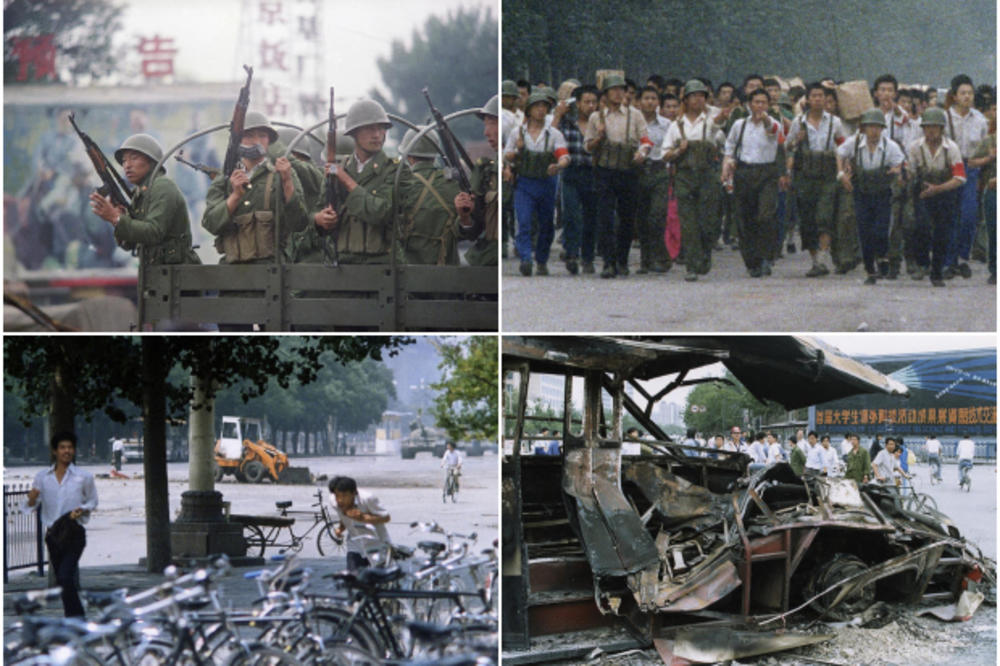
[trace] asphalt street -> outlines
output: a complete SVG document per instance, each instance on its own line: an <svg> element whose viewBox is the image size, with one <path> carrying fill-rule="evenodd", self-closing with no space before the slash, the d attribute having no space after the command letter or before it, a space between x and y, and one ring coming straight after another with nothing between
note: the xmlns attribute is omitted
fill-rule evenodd
<svg viewBox="0 0 1000 666"><path fill-rule="evenodd" d="M808 254L800 251L776 261L771 277L754 279L748 275L738 251L727 248L713 252L712 272L693 283L684 282L684 266L676 265L666 274L636 275L640 253L632 249L629 276L601 280L598 274L571 276L558 259L561 248L556 241L548 267L550 276L521 277L517 258L503 260L502 275L503 331L531 332L818 331L996 331L996 287L987 284L988 272L984 263L970 262L973 273L971 279L954 278L943 288L932 288L927 278L917 282L905 275L870 286L864 285L865 273L860 267L847 274L812 278L803 277L812 265Z"/></svg>

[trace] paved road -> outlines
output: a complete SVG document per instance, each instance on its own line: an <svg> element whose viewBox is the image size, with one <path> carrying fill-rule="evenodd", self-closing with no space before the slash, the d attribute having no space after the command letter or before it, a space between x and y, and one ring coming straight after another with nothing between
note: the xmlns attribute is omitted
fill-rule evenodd
<svg viewBox="0 0 1000 666"><path fill-rule="evenodd" d="M503 261L503 331L531 332L818 331L857 331L863 323L869 331L996 331L996 287L985 284L988 274L984 263L972 262L973 278L950 280L945 288L932 288L928 280L914 281L906 277L866 287L861 267L846 275L812 279L803 277L811 265L806 252L791 253L776 263L772 277L752 280L747 274L738 252L727 248L713 253L713 271L695 283L684 282L684 266L675 265L666 275L636 275L604 281L596 275L570 276L558 260L559 246L554 245L549 277L524 277L519 274L517 259ZM638 251L633 249L630 264L633 272L638 264Z"/></svg>

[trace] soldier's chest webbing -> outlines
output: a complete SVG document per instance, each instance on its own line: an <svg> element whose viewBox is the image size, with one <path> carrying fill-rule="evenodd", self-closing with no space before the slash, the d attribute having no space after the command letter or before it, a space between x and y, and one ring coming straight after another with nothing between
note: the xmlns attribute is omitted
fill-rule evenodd
<svg viewBox="0 0 1000 666"><path fill-rule="evenodd" d="M888 145L882 145L882 154L880 163L877 168L866 170L862 168L862 155L860 151L860 141L861 135L859 134L855 142L854 159L854 176L855 186L861 193L872 194L891 189L893 177L888 171L885 166Z"/></svg>
<svg viewBox="0 0 1000 666"><path fill-rule="evenodd" d="M920 164L918 170L919 180L929 182L933 184L941 184L951 179L951 165L945 145L942 143L940 149L943 153L944 168L931 168L931 162L932 158L925 142L920 147Z"/></svg>
<svg viewBox="0 0 1000 666"><path fill-rule="evenodd" d="M801 117L801 131L804 137L799 142L795 163L796 171L802 175L809 177L825 177L833 178L836 173L836 158L832 143L832 133L834 121L831 115L827 133L822 151L813 150L809 138L809 130L805 113Z"/></svg>
<svg viewBox="0 0 1000 666"><path fill-rule="evenodd" d="M555 162L554 154L549 149L550 132L548 128L544 128L543 152L528 150L526 143L520 152L519 157L518 176L539 179L548 178L548 167ZM522 142L525 142L526 131L523 125L520 129Z"/></svg>
<svg viewBox="0 0 1000 666"><path fill-rule="evenodd" d="M632 110L624 104L620 107L625 109L626 118L624 140L623 142L612 142L606 138L599 148L595 164L603 168L618 170L629 170L632 166L632 158L637 145L631 138L631 124ZM605 109L603 120L607 132L607 114Z"/></svg>
<svg viewBox="0 0 1000 666"><path fill-rule="evenodd" d="M717 159L717 148L714 143L708 140L707 131L709 121L706 115L702 128L701 139L691 140L687 139L684 127L687 117L682 117L678 123L678 127L682 140L688 140L688 147L686 151L675 161L680 168L695 169L705 169L713 167Z"/></svg>
<svg viewBox="0 0 1000 666"><path fill-rule="evenodd" d="M423 188L412 208L407 212L406 227L404 232L405 246L409 247L411 239L422 238L439 243L439 250L436 265L442 265L446 264L449 246L457 238L456 219L449 206L433 184L440 174L435 171L429 180L414 170L412 174L419 182L423 184ZM433 230L416 228L416 218L427 197L431 196L448 215L436 236Z"/></svg>

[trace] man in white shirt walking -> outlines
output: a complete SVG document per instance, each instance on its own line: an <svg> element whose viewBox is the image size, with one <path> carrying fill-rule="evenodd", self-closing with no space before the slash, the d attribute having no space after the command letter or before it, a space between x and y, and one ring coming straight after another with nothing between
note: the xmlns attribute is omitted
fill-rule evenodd
<svg viewBox="0 0 1000 666"><path fill-rule="evenodd" d="M54 462L53 466L37 474L28 495L27 507L34 507L41 501L40 509L42 526L45 531L50 565L55 574L56 583L62 588L62 600L66 617L84 617L84 610L80 601L77 586L79 560L86 545L86 533L83 525L88 522L90 514L97 506L97 494L93 475L78 468L75 464L77 438L73 432L61 432L54 435L49 442Z"/></svg>
<svg viewBox="0 0 1000 666"><path fill-rule="evenodd" d="M959 485L961 485L963 474L963 470L971 470L975 453L975 442L965 433L957 445L956 455L958 462Z"/></svg>

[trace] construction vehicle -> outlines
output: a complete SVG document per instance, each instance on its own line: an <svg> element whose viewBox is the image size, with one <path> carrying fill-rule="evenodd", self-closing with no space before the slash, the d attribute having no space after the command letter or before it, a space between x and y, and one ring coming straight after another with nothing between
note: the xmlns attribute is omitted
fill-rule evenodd
<svg viewBox="0 0 1000 666"><path fill-rule="evenodd" d="M267 478L276 483L309 484L312 480L308 468L289 466L289 460L286 454L262 439L262 421L256 418L229 416L223 416L222 433L215 446L215 480L220 481L226 474L232 474L240 482L260 483Z"/></svg>

